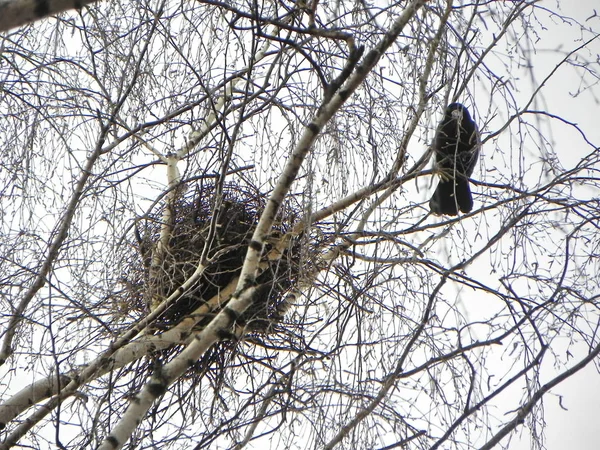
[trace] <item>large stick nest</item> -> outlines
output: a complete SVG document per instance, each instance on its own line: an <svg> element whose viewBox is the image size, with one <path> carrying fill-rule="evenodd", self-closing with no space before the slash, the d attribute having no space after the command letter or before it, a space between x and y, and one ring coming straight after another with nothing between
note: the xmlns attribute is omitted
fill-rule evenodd
<svg viewBox="0 0 600 450"><path fill-rule="evenodd" d="M202 180L179 187L175 196L166 195L161 205L137 221L135 253L126 253L122 281L124 288L113 296L113 320L127 324L145 317L152 309L153 300L163 301L179 288L196 270L206 248L206 258L210 261L198 282L166 310L153 325L152 333L161 333L192 319L196 322L194 330L202 330L227 302L229 297L214 301L218 294L237 285L249 243L268 198L254 188L231 183L224 185L219 200L214 180ZM181 397L194 410L196 400L195 389L207 379L217 393L231 366L240 367L253 364L257 361L253 351L258 346L268 350L301 350L305 346L296 331L305 325L284 317L290 292L294 289L301 275L301 267L308 265L315 255L306 249L319 247L306 245L305 234L295 237L291 232L298 217L304 216L303 208L292 198L281 207L264 250L253 303L237 322L237 332L243 327L245 341L255 344L249 347L238 345L237 339L221 341L214 345L190 369L177 388L187 393ZM156 365L170 361L185 343L187 333L183 333L181 343L173 343L171 347L157 351L123 370L131 374L128 391L137 391ZM167 224L170 236L166 251L157 254L161 230ZM165 224L166 213L170 212L171 219ZM157 271L155 254L160 257Z"/></svg>
<svg viewBox="0 0 600 450"><path fill-rule="evenodd" d="M155 326L159 330L165 330L175 325L212 299L232 283L236 283L247 252L247 247L266 202L266 197L259 192L230 183L223 187L220 202L217 193L217 188L213 182L205 180L193 186L187 186L186 192L145 217L138 224L139 263L133 264L129 279L138 281L130 283L127 303L142 312L149 312L156 300L162 301L174 292L193 274L201 260L203 252L210 262L198 282L162 314ZM292 228L295 220L302 211L285 204L279 214L265 249L252 306L241 316L239 324L245 325L246 331L261 332L270 332L282 319L287 307L286 296L298 279L302 249L296 236L280 252L273 249ZM166 250L159 253L158 244L165 217L165 208L170 208L171 218L168 224L170 238ZM218 311L216 305L212 304L204 312L195 328L202 328Z"/></svg>

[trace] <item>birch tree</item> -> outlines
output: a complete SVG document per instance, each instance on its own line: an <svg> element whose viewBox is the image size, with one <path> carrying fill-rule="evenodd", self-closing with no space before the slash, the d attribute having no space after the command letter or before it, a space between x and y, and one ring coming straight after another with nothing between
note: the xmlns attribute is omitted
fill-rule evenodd
<svg viewBox="0 0 600 450"><path fill-rule="evenodd" d="M410 0L369 4L365 2L243 2L150 0L141 2L5 2L0 29L6 30L73 7L80 8L8 31L2 36L0 119L0 279L1 447L30 446L37 448L451 448L456 449L505 447L525 427L535 448L544 446L544 401L564 381L594 361L598 353L600 159L598 130L577 114L599 98L600 19L589 1L574 13L537 1ZM482 152L471 181L476 207L469 213L453 217L432 215L427 205L440 175L432 163L431 142L448 103L465 103L481 130Z"/></svg>

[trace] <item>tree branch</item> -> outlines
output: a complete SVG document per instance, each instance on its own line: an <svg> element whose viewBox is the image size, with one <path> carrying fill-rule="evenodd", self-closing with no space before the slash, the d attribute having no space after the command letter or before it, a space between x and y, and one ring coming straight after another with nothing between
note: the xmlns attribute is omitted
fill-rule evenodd
<svg viewBox="0 0 600 450"><path fill-rule="evenodd" d="M263 248L278 211L298 172L305 158L323 127L364 80L385 52L393 43L405 26L425 2L424 0L414 0L394 23L391 29L374 49L370 51L343 88L335 94L329 103L322 106L317 115L304 131L284 169L269 199L251 239L241 273L237 290L232 299L203 331L196 334L194 341L169 363L162 368L134 399L113 431L101 445L100 450L120 449L131 435L155 400L166 392L168 386L181 376L203 353L231 328L235 321L252 303L252 297L255 290L255 278Z"/></svg>
<svg viewBox="0 0 600 450"><path fill-rule="evenodd" d="M2 0L0 3L0 32L42 19L42 18L73 9L79 9L86 5L97 2L99 0Z"/></svg>

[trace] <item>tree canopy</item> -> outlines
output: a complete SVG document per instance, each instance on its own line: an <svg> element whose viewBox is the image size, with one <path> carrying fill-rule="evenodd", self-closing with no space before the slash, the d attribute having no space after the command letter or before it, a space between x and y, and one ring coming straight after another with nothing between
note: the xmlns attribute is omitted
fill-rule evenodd
<svg viewBox="0 0 600 450"><path fill-rule="evenodd" d="M600 141L596 114L600 91L600 21L592 0L564 6L548 1L385 0L378 2L156 0L99 2L14 29L9 28L70 8L72 2L11 1L4 4L0 61L0 372L0 448L241 448L471 449L508 448L516 433L526 426L534 448L544 448L544 396L583 367L597 363L600 292ZM482 148L470 182L475 204L471 212L452 217L431 215L428 204L438 180L431 145L447 104L464 103L480 128Z"/></svg>

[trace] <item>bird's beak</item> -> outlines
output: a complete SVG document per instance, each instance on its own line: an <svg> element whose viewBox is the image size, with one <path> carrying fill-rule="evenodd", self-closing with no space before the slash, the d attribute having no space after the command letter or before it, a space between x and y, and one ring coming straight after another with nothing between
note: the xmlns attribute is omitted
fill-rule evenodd
<svg viewBox="0 0 600 450"><path fill-rule="evenodd" d="M461 110L453 110L451 113L452 119L459 121L463 119L462 118L463 114Z"/></svg>

